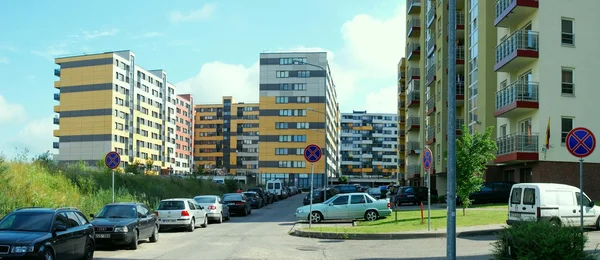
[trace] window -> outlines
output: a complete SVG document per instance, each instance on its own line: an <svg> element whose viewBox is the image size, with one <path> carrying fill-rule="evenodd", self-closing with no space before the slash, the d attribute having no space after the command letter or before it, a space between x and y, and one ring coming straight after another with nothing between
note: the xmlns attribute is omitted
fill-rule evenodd
<svg viewBox="0 0 600 260"><path fill-rule="evenodd" d="M279 78L288 78L289 76L289 71L277 71L276 73L276 77Z"/></svg>
<svg viewBox="0 0 600 260"><path fill-rule="evenodd" d="M302 78L306 78L310 77L310 71L298 71L298 76L296 77Z"/></svg>
<svg viewBox="0 0 600 260"><path fill-rule="evenodd" d="M576 192L575 195L576 195L577 205L580 206L581 204L581 194L580 192ZM583 205L587 207L588 206L589 206L591 202L584 193L583 201L584 199L584 201Z"/></svg>
<svg viewBox="0 0 600 260"><path fill-rule="evenodd" d="M339 196L339 197L335 199L332 203L334 204L332 205L347 205L348 203L348 197L350 196Z"/></svg>
<svg viewBox="0 0 600 260"><path fill-rule="evenodd" d="M287 103L289 102L289 98L287 97L278 96L277 98L276 96L276 103L279 104L283 103Z"/></svg>
<svg viewBox="0 0 600 260"><path fill-rule="evenodd" d="M507 132L507 126L508 125L504 124L500 127L500 137L502 137L506 136Z"/></svg>
<svg viewBox="0 0 600 260"><path fill-rule="evenodd" d="M561 143L565 143L567 135L573 128L573 118L570 118L565 117L561 118Z"/></svg>
<svg viewBox="0 0 600 260"><path fill-rule="evenodd" d="M351 195L351 200L350 204L362 204L366 203L366 201L364 195Z"/></svg>
<svg viewBox="0 0 600 260"><path fill-rule="evenodd" d="M511 204L519 204L521 203L522 189L520 188L514 188L511 195Z"/></svg>
<svg viewBox="0 0 600 260"><path fill-rule="evenodd" d="M523 204L526 205L535 205L536 200L535 197L535 189L531 188L527 188L524 190L523 197Z"/></svg>
<svg viewBox="0 0 600 260"><path fill-rule="evenodd" d="M564 68L563 66L561 76L561 94L565 94L572 95L574 94L574 70L571 68Z"/></svg>
<svg viewBox="0 0 600 260"><path fill-rule="evenodd" d="M561 25L562 28L561 33L561 43L564 45L574 45L574 21L571 19L566 18L562 18Z"/></svg>

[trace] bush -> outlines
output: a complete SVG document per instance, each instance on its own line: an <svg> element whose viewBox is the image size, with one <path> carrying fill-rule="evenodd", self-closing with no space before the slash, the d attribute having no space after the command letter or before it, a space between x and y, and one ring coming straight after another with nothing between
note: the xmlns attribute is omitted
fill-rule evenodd
<svg viewBox="0 0 600 260"><path fill-rule="evenodd" d="M592 259L596 259L596 255L583 251L588 240L587 236L581 232L579 227L567 227L553 226L547 222L542 221L540 222L527 222L512 226L505 229L500 233L498 241L493 244L496 259Z"/></svg>

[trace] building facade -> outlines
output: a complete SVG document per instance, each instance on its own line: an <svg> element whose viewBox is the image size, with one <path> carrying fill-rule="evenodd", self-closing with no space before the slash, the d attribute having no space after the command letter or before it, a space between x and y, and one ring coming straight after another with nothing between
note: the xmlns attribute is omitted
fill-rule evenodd
<svg viewBox="0 0 600 260"><path fill-rule="evenodd" d="M386 178L392 181L397 181L398 175L398 114L368 113L366 111L353 111L353 113L341 113L341 144L340 148L341 154L341 174L349 178Z"/></svg>
<svg viewBox="0 0 600 260"><path fill-rule="evenodd" d="M308 187L311 165L304 157L303 150L310 144L315 144L321 147L323 151L323 156L321 160L314 164L315 186L323 186L327 178L330 182L338 174L339 138L339 115L336 90L327 59L327 52L288 52L284 53L260 53L260 129L259 162L260 180L264 182L268 179L281 179L302 187Z"/></svg>
<svg viewBox="0 0 600 260"><path fill-rule="evenodd" d="M397 148L398 154L398 164L397 162L398 179L404 181L406 177L405 178L406 168L405 160L406 154L406 135L405 131L406 117L406 106L405 108L406 100L406 59L402 58L398 64L398 75L397 79L398 89L398 109L397 113L398 135L397 134L398 142Z"/></svg>
<svg viewBox="0 0 600 260"><path fill-rule="evenodd" d="M222 104L217 104L195 105L196 116L194 151L194 159L196 167L210 174L223 175L231 174L234 175L256 175L258 171L259 116L259 105L256 103L238 103L232 96L224 96Z"/></svg>
<svg viewBox="0 0 600 260"><path fill-rule="evenodd" d="M176 111L176 139L175 162L175 166L173 166L173 174L192 174L194 169L193 156L194 133L195 113L193 105L194 101L192 95L187 94L177 96Z"/></svg>
<svg viewBox="0 0 600 260"><path fill-rule="evenodd" d="M54 107L54 112L58 114L53 121L60 126L53 134L60 139L53 144L58 151L54 158L62 163L81 161L94 165L99 160L103 159L107 152L116 151L121 155L121 166L124 167L135 162L152 165L149 170L166 173L175 162L175 129L176 119L175 108L176 104L175 87L167 81L167 73L163 70L147 70L137 65L134 53L129 50L58 58L54 61L61 67L55 70L55 75L61 78L53 86L61 91L54 96L61 103Z"/></svg>

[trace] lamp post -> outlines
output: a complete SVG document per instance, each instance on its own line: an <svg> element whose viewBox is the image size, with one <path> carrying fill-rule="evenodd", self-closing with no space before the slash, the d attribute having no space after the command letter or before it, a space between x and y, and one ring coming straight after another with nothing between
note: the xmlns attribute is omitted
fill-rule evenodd
<svg viewBox="0 0 600 260"><path fill-rule="evenodd" d="M311 108L307 108L308 111L310 111L323 114L325 115L325 129L323 132L325 137L325 141L324 145L325 149L324 148L323 154L325 157L324 174L325 172L325 187L326 189L329 184L329 178L327 170L328 168L327 158L329 151L327 147L327 117L326 113L321 111L315 110ZM326 195L324 195L324 202L326 199ZM314 131L319 131L316 129L311 129Z"/></svg>

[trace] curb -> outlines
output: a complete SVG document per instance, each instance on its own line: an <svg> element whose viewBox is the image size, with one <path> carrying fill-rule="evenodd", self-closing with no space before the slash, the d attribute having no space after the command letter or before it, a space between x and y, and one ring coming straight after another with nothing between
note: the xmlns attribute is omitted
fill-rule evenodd
<svg viewBox="0 0 600 260"><path fill-rule="evenodd" d="M446 232L418 233L379 233L375 234L353 233L344 233L322 232L305 231L297 229L290 233L290 235L300 237L312 238L329 239L365 240L400 240L413 239L436 238L446 238ZM491 229L457 232L457 238L495 235L504 229L501 228L496 229Z"/></svg>

